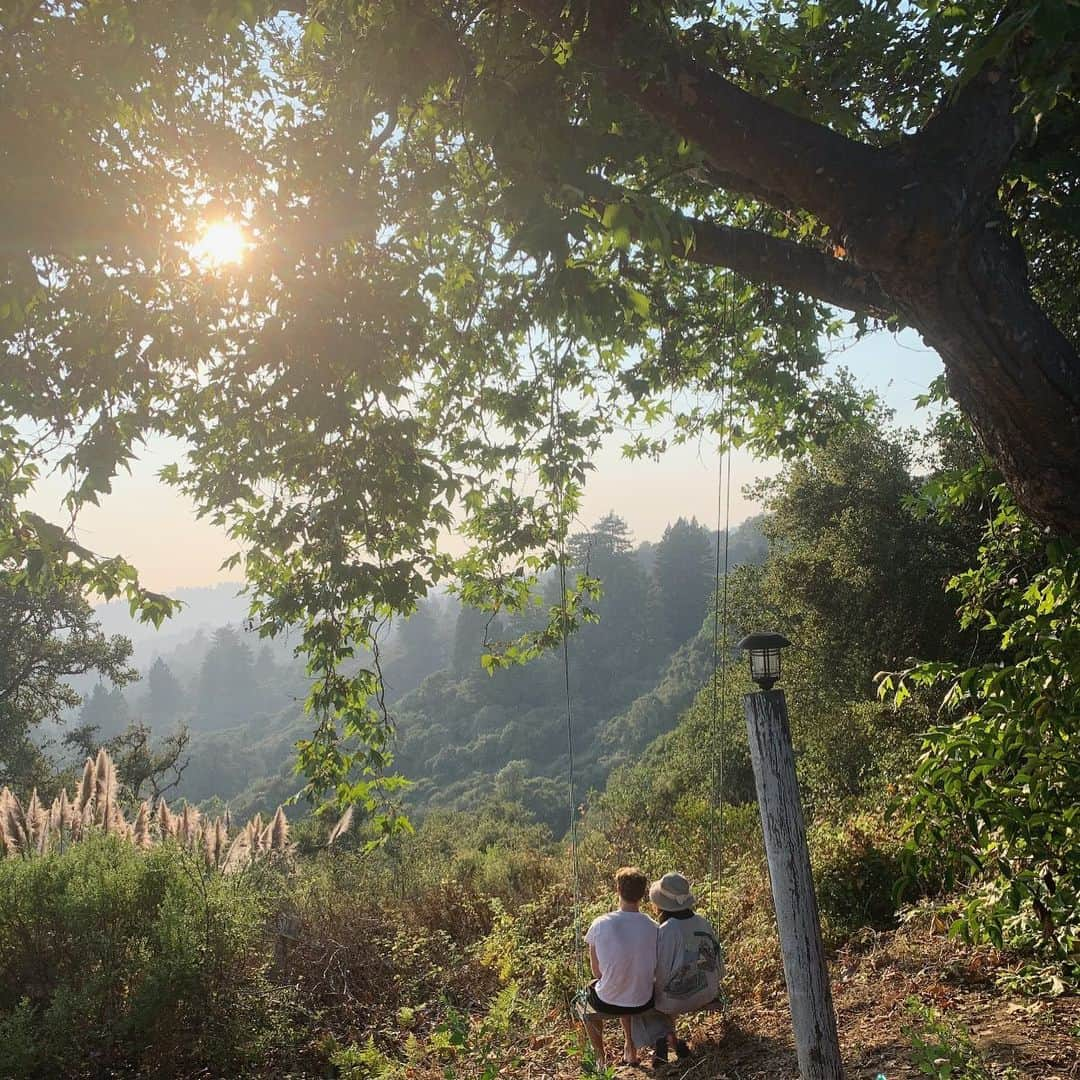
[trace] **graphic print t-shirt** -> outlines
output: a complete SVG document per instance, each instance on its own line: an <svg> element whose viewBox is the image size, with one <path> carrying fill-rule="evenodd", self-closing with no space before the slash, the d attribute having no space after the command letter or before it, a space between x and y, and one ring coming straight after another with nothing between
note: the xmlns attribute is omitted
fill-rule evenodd
<svg viewBox="0 0 1080 1080"><path fill-rule="evenodd" d="M659 928L657 958L655 1005L658 1010L674 1015L704 1007L716 997L722 973L721 955L714 930L710 923L695 913L689 919L669 919Z"/></svg>

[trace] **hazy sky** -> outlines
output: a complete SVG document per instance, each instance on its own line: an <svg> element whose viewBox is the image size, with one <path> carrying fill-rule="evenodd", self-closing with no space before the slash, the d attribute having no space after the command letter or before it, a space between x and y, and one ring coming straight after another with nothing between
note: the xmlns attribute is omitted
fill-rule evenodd
<svg viewBox="0 0 1080 1080"><path fill-rule="evenodd" d="M233 550L223 532L196 518L191 503L159 482L155 472L175 457L178 445L159 440L145 449L130 473L115 480L113 495L103 499L101 508L89 507L79 516L78 538L85 545L103 554L124 553L139 569L145 586L162 591L236 579L236 570L224 574L218 567ZM711 528L716 528L718 448L710 441L670 450L660 462L624 460L616 439L600 454L585 493L580 522L588 525L611 509L627 521L637 541L658 540L666 525L680 516L694 516ZM850 369L859 382L876 390L896 412L899 423L915 423L913 400L941 370L940 360L912 333L895 336L880 334L853 345L833 361ZM776 465L739 453L733 455L732 523L736 525L758 509L743 497L740 489L754 478L775 471ZM53 480L44 484L31 506L41 514L60 520L57 504L63 485Z"/></svg>

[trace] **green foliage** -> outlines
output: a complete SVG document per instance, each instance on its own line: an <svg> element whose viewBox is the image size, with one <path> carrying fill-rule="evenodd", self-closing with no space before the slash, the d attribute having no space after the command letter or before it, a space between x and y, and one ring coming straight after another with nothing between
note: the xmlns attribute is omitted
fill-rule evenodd
<svg viewBox="0 0 1080 1080"><path fill-rule="evenodd" d="M804 802L811 813L821 817L845 818L852 802L868 796L880 799L881 792L888 796L904 786L910 773L913 754L928 723L928 712L922 702L912 702L900 709L875 701L833 702L825 689L815 695L812 687L796 685L791 695L798 754L797 769Z"/></svg>
<svg viewBox="0 0 1080 1080"><path fill-rule="evenodd" d="M1024 947L1064 961L1068 970L1080 936L1080 843L1076 826L1080 809L1080 775L1076 768L1076 719L1080 711L1080 555L1072 543L1050 540L1023 517L1002 488L995 492L997 513L987 529L976 567L955 577L950 586L959 599L962 621L998 647L985 663L969 667L947 662L924 664L882 684L901 699L914 687L932 686L944 691L943 718L926 736L907 810L914 820L909 858L912 871L950 851L956 854L955 873L973 886L955 928L970 938Z"/></svg>
<svg viewBox="0 0 1080 1080"><path fill-rule="evenodd" d="M233 1072L286 1037L281 1018L271 1014L262 939L267 900L244 875L227 878L207 870L202 860L168 844L144 853L117 837L95 836L37 859L0 861L0 1014L10 1038L0 1043L0 1071L10 1076L93 1076L102 1068L181 1074L198 1066Z"/></svg>
<svg viewBox="0 0 1080 1080"><path fill-rule="evenodd" d="M834 820L819 817L810 826L808 839L814 872L815 888L827 939L834 943L846 940L862 928L881 930L894 926L896 919L896 884L900 877L902 843L895 830L887 827L878 813L856 810Z"/></svg>
<svg viewBox="0 0 1080 1080"><path fill-rule="evenodd" d="M380 1077L393 1077L401 1074L396 1065L378 1049L372 1036L369 1036L367 1042L362 1046L353 1045L333 1051L329 1058L330 1062L338 1071L337 1075L344 1080L373 1080Z"/></svg>
<svg viewBox="0 0 1080 1080"><path fill-rule="evenodd" d="M579 988L584 971L581 956L575 954L574 911L569 905L564 881L555 886L548 885L543 893L509 910L497 901L492 904L493 921L490 930L478 947L477 958L494 971L503 985L527 987L538 1007L566 1008ZM583 926L603 909L590 907L581 914Z"/></svg>
<svg viewBox="0 0 1080 1080"><path fill-rule="evenodd" d="M911 1022L904 1028L904 1035L910 1041L914 1055L914 1063L921 1073L936 1080L1019 1080L1019 1074L1013 1069L991 1071L972 1043L970 1035L964 1028L942 1016L937 1010L913 998L904 1003Z"/></svg>
<svg viewBox="0 0 1080 1080"><path fill-rule="evenodd" d="M0 556L0 785L18 786L28 792L34 785L48 786L50 769L31 735L43 723L58 723L65 711L79 705L80 697L67 680L95 671L118 687L138 677L129 664L132 643L120 636L106 637L92 616L91 608L81 595L80 580L67 575L40 591L21 583L10 561ZM100 694L109 694L100 686Z"/></svg>
<svg viewBox="0 0 1080 1080"><path fill-rule="evenodd" d="M960 633L944 585L968 565L977 548L977 536L966 521L944 523L920 513L913 502L922 482L913 472L920 443L913 433L890 429L887 415L878 413L876 425L857 425L787 467L780 476L757 485L768 512L764 527L771 542L770 555L759 574L740 576L733 584L733 621L748 630L765 626L787 635L799 648L797 675L817 687L819 693L844 701L871 696L876 672L903 665L908 658L940 659L971 648L973 635Z"/></svg>

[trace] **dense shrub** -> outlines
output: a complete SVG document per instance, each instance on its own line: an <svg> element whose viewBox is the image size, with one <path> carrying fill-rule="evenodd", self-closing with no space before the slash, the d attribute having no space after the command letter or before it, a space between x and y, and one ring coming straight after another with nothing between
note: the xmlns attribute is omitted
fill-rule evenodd
<svg viewBox="0 0 1080 1080"><path fill-rule="evenodd" d="M0 1075L81 1077L124 1071L180 1076L200 1068L235 1073L246 1061L265 1056L288 1036L279 1015L272 1010L267 974L270 952L265 933L270 887L246 874L227 877L207 868L203 860L170 842L144 852L116 836L91 834L75 845L37 858L0 860Z"/></svg>
<svg viewBox="0 0 1080 1080"><path fill-rule="evenodd" d="M1051 539L1023 516L1002 487L992 493L996 515L987 527L976 565L951 580L964 626L977 627L995 652L969 668L956 663L925 663L882 685L901 700L928 688L945 694L941 719L925 736L907 809L913 826L906 860L912 880L941 872L944 852L954 857L944 868L968 888L955 928L971 940L1015 947L1059 967L1058 983L1080 984L1080 772L1077 768L1077 719L1080 714L1080 550L1073 541Z"/></svg>
<svg viewBox="0 0 1080 1080"><path fill-rule="evenodd" d="M879 930L894 926L896 918L896 884L901 874L901 841L878 814L853 812L834 821L819 819L811 825L809 837L817 897L825 934L830 943L838 944L864 926Z"/></svg>
<svg viewBox="0 0 1080 1080"><path fill-rule="evenodd" d="M364 860L348 854L321 859L305 867L293 885L291 904L298 926L297 940L290 948L280 970L283 980L303 987L305 1006L320 1013L318 1019L353 1039L403 1008L437 1003L442 996L464 1005L472 1002L494 981L470 956L469 946L485 934L492 921L487 902L453 882L436 880L406 898L378 888L381 876Z"/></svg>

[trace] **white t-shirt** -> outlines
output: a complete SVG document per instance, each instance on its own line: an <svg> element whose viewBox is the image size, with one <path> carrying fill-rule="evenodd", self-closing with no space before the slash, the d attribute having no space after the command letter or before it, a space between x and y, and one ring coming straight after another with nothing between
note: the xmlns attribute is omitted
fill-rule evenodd
<svg viewBox="0 0 1080 1080"><path fill-rule="evenodd" d="M652 998L657 946L657 925L644 913L618 910L598 917L589 928L584 940L595 948L601 973L596 989L597 996L607 1004L625 1007L637 1007L646 1004Z"/></svg>

